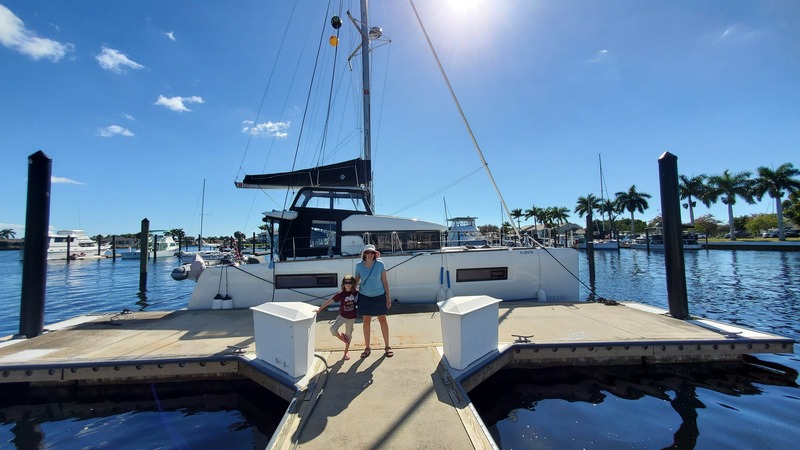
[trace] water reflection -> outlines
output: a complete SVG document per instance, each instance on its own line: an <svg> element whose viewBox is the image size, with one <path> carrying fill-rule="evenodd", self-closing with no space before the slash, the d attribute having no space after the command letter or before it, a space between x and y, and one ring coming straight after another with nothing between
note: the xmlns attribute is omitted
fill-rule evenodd
<svg viewBox="0 0 800 450"><path fill-rule="evenodd" d="M738 431L733 441L724 432L729 428L746 427L748 409L767 415L775 402L763 393L769 389L781 389L784 395L797 399L800 394L796 382L797 372L792 369L770 364L771 368L745 363L708 363L636 366L564 367L533 370L511 369L499 372L475 389L469 395L497 443L503 448L684 448L707 447L732 448L738 447L785 448L797 437L778 435L765 438L757 435L779 430L785 425L795 423L794 414L757 423L761 431L753 436ZM725 410L725 414L736 417L736 421L714 419L717 410ZM768 364L752 358L753 362Z"/></svg>
<svg viewBox="0 0 800 450"><path fill-rule="evenodd" d="M264 448L275 430L288 403L247 379L221 382L192 382L126 385L121 386L79 386L41 388L3 385L0 403L0 442L12 443L18 448L46 448L51 447L80 448L96 448L112 446L118 448Z"/></svg>

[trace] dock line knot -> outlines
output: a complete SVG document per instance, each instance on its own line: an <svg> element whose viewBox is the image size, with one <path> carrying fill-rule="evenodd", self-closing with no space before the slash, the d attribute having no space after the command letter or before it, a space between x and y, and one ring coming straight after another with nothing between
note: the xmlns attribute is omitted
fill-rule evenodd
<svg viewBox="0 0 800 450"><path fill-rule="evenodd" d="M113 323L116 320L121 320L121 316L130 315L134 314L133 313L130 309L125 308L120 312L111 317L109 321ZM116 325L120 325L118 324L113 324Z"/></svg>

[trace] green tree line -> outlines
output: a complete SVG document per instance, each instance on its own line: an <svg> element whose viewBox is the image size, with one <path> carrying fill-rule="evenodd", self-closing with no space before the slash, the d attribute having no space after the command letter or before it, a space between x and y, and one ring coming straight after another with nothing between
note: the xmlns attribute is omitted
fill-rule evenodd
<svg viewBox="0 0 800 450"><path fill-rule="evenodd" d="M784 218L788 218L796 224L800 224L800 171L789 162L774 169L764 166L758 167L755 172L746 171L735 173L725 170L721 175L679 175L679 194L682 206L689 211L690 226L695 227L695 210L698 201L708 207L718 202L727 206L730 240L736 240L736 230L745 230L746 220L737 220L734 216L734 207L739 199L753 205L767 196L775 202L777 223L775 227L779 230L779 240L785 240ZM602 224L608 224L612 232L623 227L630 229L631 233L643 232L647 224L634 218L636 213L643 214L650 206L648 201L653 195L638 191L633 184L627 191L616 192L613 199L601 199L591 194L578 197L573 212L582 218L587 215L599 215ZM553 228L568 219L568 207L538 208L534 206L527 210L517 209L511 210L511 217L519 222L520 218L534 219L534 224ZM751 229L768 229L771 222L768 217L752 217ZM719 224L710 216L702 216L702 226L718 230ZM629 214L631 219L621 219L622 214Z"/></svg>

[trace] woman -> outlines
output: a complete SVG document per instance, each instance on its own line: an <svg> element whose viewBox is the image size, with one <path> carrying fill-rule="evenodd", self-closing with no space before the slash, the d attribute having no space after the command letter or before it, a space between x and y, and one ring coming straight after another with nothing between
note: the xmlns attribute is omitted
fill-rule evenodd
<svg viewBox="0 0 800 450"><path fill-rule="evenodd" d="M391 305L391 301L385 267L382 261L378 259L379 255L374 245L369 244L364 247L361 254L363 260L357 264L355 272L356 283L359 287L358 313L363 317L363 329L366 347L360 358L366 358L371 354L370 341L371 316L377 316L385 344L385 354L387 358L393 357L393 352L389 344L389 332L386 314Z"/></svg>

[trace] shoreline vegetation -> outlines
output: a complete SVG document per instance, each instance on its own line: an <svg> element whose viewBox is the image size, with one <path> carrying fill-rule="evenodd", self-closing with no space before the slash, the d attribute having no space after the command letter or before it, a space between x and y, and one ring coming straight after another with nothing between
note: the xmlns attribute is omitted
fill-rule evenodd
<svg viewBox="0 0 800 450"><path fill-rule="evenodd" d="M800 238L788 238L784 241L781 241L777 238L771 238L755 237L753 238L738 238L734 241L723 238L708 238L709 249L734 249L738 248L745 249L772 250L785 250L787 246L788 248L796 247L800 251ZM7 239L5 240L0 240L0 251L7 250L22 250L24 246L24 239ZM700 242L705 244L706 240L701 238ZM760 247L759 244L765 244Z"/></svg>

